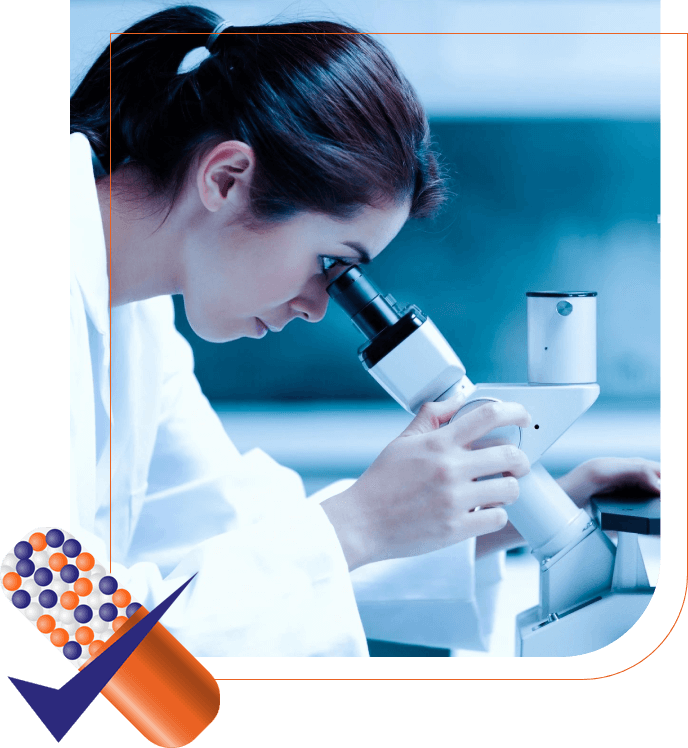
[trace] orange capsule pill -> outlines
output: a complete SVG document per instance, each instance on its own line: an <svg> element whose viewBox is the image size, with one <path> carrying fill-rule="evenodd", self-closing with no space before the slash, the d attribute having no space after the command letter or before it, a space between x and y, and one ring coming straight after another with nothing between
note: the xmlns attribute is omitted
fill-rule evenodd
<svg viewBox="0 0 688 748"><path fill-rule="evenodd" d="M85 552L81 552L77 557L75 563L78 568L83 571L89 571L95 566L95 560L92 554Z"/></svg>
<svg viewBox="0 0 688 748"><path fill-rule="evenodd" d="M91 657L95 656L99 652L105 647L105 643L101 640L94 640L89 646L89 653Z"/></svg>
<svg viewBox="0 0 688 748"><path fill-rule="evenodd" d="M79 603L79 599L77 594L71 591L67 591L61 595L60 600L62 607L68 610L72 610L76 608Z"/></svg>
<svg viewBox="0 0 688 748"><path fill-rule="evenodd" d="M131 602L131 595L126 589L120 588L112 595L112 602L119 608L126 608Z"/></svg>
<svg viewBox="0 0 688 748"><path fill-rule="evenodd" d="M160 623L156 623L150 632L107 684L100 692L150 741L159 746L185 746L194 740L214 719L219 709L220 695L218 686L212 675ZM120 638L149 612L141 606L97 651L96 655ZM92 657L78 669L88 667L95 657L89 648Z"/></svg>
<svg viewBox="0 0 688 748"><path fill-rule="evenodd" d="M45 634L51 633L55 629L56 623L54 618L50 615L45 614L39 617L36 623L38 630Z"/></svg>
<svg viewBox="0 0 688 748"><path fill-rule="evenodd" d="M83 626L78 628L75 634L75 638L78 643L82 645L87 645L94 641L94 632L89 626Z"/></svg>
<svg viewBox="0 0 688 748"><path fill-rule="evenodd" d="M50 635L50 640L52 644L58 647L61 647L69 641L69 635L65 629L59 628L55 628Z"/></svg>
<svg viewBox="0 0 688 748"><path fill-rule="evenodd" d="M93 583L88 579L83 577L78 579L74 583L74 590L78 595L82 597L87 596L93 591Z"/></svg>
<svg viewBox="0 0 688 748"><path fill-rule="evenodd" d="M43 551L47 546L47 542L44 533L37 532L30 535L29 542L32 547L34 551Z"/></svg>
<svg viewBox="0 0 688 748"><path fill-rule="evenodd" d="M15 572L9 572L3 576L3 587L9 591L15 591L21 587L21 579L20 575Z"/></svg>
<svg viewBox="0 0 688 748"><path fill-rule="evenodd" d="M67 557L63 554L58 552L51 555L49 559L49 565L52 570L58 572L68 563Z"/></svg>

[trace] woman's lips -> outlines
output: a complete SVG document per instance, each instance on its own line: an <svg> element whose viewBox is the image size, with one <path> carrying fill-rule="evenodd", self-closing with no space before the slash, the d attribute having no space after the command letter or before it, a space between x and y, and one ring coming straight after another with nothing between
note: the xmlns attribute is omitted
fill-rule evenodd
<svg viewBox="0 0 688 748"><path fill-rule="evenodd" d="M259 322L271 332L276 333L280 332L283 329L284 325L283 325L279 327L271 325L265 322L259 318L257 318Z"/></svg>
<svg viewBox="0 0 688 748"><path fill-rule="evenodd" d="M269 328L263 321L256 317L256 323L257 337L260 338L264 337L268 332Z"/></svg>

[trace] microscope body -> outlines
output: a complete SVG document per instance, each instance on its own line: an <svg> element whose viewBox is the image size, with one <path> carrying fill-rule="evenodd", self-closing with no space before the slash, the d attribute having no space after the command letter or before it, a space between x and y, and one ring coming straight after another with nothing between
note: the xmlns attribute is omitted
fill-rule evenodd
<svg viewBox="0 0 688 748"><path fill-rule="evenodd" d="M358 351L363 366L393 398L409 412L415 415L424 402L444 400L461 391L467 400L452 421L486 401L509 401L521 403L533 418L529 428L510 427L496 430L474 444L473 449L496 444L511 443L523 450L531 464L530 473L519 480L519 501L506 508L510 520L531 548L540 565L540 604L518 615L516 626L516 656L561 656L587 653L609 644L630 628L644 612L651 595L637 545L618 560L616 547L591 516L577 506L539 462L543 454L595 401L600 393L596 380L596 293L528 293L528 384L472 384L462 363L435 325L415 306L400 309L392 297L384 297L357 268L351 268L327 289L369 341ZM633 565L632 573L621 572L618 561Z"/></svg>

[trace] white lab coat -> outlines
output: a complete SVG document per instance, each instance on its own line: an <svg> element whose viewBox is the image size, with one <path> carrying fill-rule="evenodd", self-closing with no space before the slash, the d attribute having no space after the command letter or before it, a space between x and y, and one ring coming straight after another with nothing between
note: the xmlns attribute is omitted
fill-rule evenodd
<svg viewBox="0 0 688 748"><path fill-rule="evenodd" d="M111 508L112 573L149 610L194 573L199 574L166 614L164 624L196 656L367 656L367 648L344 556L333 527L318 502L306 499L300 477L256 449L241 456L225 433L194 377L191 348L174 327L172 299L161 297L113 308L110 328L105 244L88 140L82 135L72 135L71 148L71 532L108 568Z"/></svg>
<svg viewBox="0 0 688 748"><path fill-rule="evenodd" d="M197 656L368 656L357 600L369 637L439 647L485 649L490 632L500 565L497 556L474 564L474 539L419 558L391 560L357 569L350 577L339 541L318 501L337 491L337 485L307 500L300 477L257 449L240 456L202 392L194 375L191 348L174 326L172 299L160 297L113 308L110 328L105 244L88 140L80 134L71 136L71 531L107 568L111 546L113 575L149 610L197 571L197 577L166 614L164 625Z"/></svg>

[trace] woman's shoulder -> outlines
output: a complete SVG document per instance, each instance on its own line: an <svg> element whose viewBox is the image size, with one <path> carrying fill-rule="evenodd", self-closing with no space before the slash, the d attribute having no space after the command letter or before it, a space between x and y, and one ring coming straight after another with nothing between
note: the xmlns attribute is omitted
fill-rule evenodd
<svg viewBox="0 0 688 748"><path fill-rule="evenodd" d="M73 168L75 164L86 168L90 165L93 173L93 177L97 179L107 175L106 171L93 150L89 141L83 133L79 132L70 133L70 150Z"/></svg>
<svg viewBox="0 0 688 748"><path fill-rule="evenodd" d="M132 303L138 308L139 315L144 316L157 323L167 326L171 324L174 325L174 306L171 295L159 296Z"/></svg>
<svg viewBox="0 0 688 748"><path fill-rule="evenodd" d="M91 148L89 141L83 133L77 132L70 134L70 151L72 158L77 157L86 157L86 154L90 154Z"/></svg>
<svg viewBox="0 0 688 748"><path fill-rule="evenodd" d="M177 345L175 341L180 337L175 325L175 313L172 297L167 295L155 297L127 304L122 309L129 308L129 314L126 315L130 322L138 328L140 334L149 341L150 345L156 348L166 350L171 346L175 349Z"/></svg>
<svg viewBox="0 0 688 748"><path fill-rule="evenodd" d="M75 184L82 190L88 190L95 182L92 168L92 152L90 144L87 138L81 133L72 133L70 136L70 179L73 193Z"/></svg>
<svg viewBox="0 0 688 748"><path fill-rule="evenodd" d="M173 301L171 296L160 296L133 303L125 306L131 307L141 339L146 341L147 348L156 352L156 366L160 365L165 377L180 371L189 373L193 372L193 356L191 348L188 342L177 329L175 323L175 314Z"/></svg>

